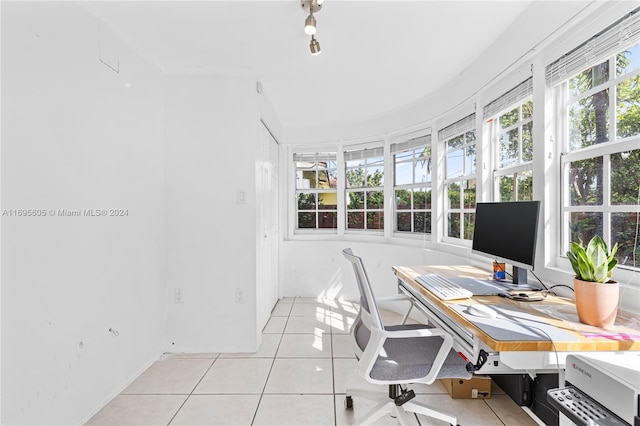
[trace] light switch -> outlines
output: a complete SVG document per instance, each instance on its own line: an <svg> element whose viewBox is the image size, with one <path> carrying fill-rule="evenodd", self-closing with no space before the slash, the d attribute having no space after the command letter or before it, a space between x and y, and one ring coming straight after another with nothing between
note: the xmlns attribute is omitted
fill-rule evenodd
<svg viewBox="0 0 640 426"><path fill-rule="evenodd" d="M246 202L246 193L245 189L241 188L237 189L237 204L245 204Z"/></svg>

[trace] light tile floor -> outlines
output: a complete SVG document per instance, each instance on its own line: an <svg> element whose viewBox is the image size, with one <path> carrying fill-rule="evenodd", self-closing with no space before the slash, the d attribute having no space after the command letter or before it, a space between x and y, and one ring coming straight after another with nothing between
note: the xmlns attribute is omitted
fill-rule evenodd
<svg viewBox="0 0 640 426"><path fill-rule="evenodd" d="M285 298L278 302L263 333L263 342L258 352L253 354L168 354L154 364L92 418L87 425L218 425L337 426L357 424L358 418L374 406L373 402L354 397L354 410L344 409L346 387L386 389L369 384L358 376L356 360L351 349L348 331L357 313L357 305L347 302L323 301L307 298ZM514 425L521 426L537 424L495 385L492 389L492 397L486 400L451 399L442 385L437 382L430 386L418 385L413 387L417 394L416 399L457 415L459 425ZM445 423L421 416L413 417L416 425L441 425ZM385 324L397 324L401 316L389 311L383 311ZM395 418L385 417L377 425L397 425Z"/></svg>

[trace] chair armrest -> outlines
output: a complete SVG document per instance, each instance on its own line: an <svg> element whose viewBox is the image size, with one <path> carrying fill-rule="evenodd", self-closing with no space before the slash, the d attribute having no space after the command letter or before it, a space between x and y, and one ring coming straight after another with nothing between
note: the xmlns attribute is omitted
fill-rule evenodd
<svg viewBox="0 0 640 426"><path fill-rule="evenodd" d="M407 311L404 315L401 322L404 325L409 317L410 313L414 306L414 301L409 297L405 295L398 295L396 296L392 296L377 298L376 299L377 302L403 302L405 301L410 303L409 307Z"/></svg>

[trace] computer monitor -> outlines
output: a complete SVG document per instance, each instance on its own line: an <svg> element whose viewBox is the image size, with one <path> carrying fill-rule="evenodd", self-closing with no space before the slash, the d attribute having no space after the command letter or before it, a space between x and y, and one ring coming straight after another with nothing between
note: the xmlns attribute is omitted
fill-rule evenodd
<svg viewBox="0 0 640 426"><path fill-rule="evenodd" d="M534 268L540 201L519 201L517 202L500 202L480 203L476 204L475 222L472 248L472 252L494 257L496 261L510 263L513 267L512 279L514 284L527 284L527 270Z"/></svg>

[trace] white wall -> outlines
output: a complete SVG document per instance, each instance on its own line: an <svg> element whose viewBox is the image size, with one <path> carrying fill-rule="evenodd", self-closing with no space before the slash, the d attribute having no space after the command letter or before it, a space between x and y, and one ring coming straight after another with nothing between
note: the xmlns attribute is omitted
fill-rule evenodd
<svg viewBox="0 0 640 426"><path fill-rule="evenodd" d="M177 352L188 351L239 352L256 350L256 302L255 297L256 255L255 153L258 148L258 127L260 117L256 99L255 80L245 77L165 76L165 83L167 256L167 279L170 298L168 330L170 350ZM183 303L173 303L175 288L183 289ZM237 204L237 190L246 190L246 204ZM243 291L244 303L236 303L236 289Z"/></svg>
<svg viewBox="0 0 640 426"><path fill-rule="evenodd" d="M73 3L2 3L2 209L44 208L48 214L45 218L2 217L2 424L73 424L82 422L127 385L164 351L256 351L255 157L261 115L276 133L281 132L276 113L266 98L256 94L256 80L249 77L165 76L120 41L118 58L109 63L119 69L118 74L99 61L99 21ZM127 217L50 217L49 210L127 208ZM175 288L183 289L183 303L174 303ZM238 205L237 194L243 189L247 202ZM237 288L243 292L243 303L235 303ZM107 46L118 37L103 33Z"/></svg>
<svg viewBox="0 0 640 426"><path fill-rule="evenodd" d="M342 240L338 241L326 241L283 241L281 256L284 260L281 276L281 296L288 297L298 296L305 297L324 297L354 301L360 299L352 267L342 254L343 248L352 248L353 252L362 259L374 292L377 297L397 295L397 280L391 269L393 265L421 265L468 264L468 259L426 249L419 246L403 246L385 243L372 243Z"/></svg>
<svg viewBox="0 0 640 426"><path fill-rule="evenodd" d="M129 209L125 217L2 217L2 424L78 424L113 396L158 357L165 341L166 298L164 278L164 208L161 73L120 42L119 52L120 73L116 73L98 61L99 23L73 2L48 3L2 2L2 209Z"/></svg>

